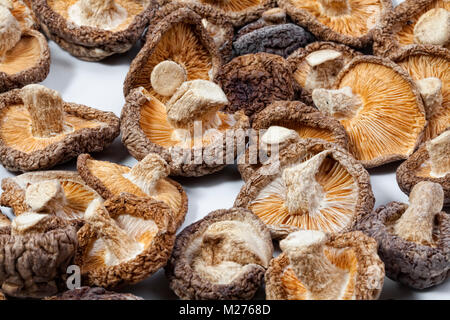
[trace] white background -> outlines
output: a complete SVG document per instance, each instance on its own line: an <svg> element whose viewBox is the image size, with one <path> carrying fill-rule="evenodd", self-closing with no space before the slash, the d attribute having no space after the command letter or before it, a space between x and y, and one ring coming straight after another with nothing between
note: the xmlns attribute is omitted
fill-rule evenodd
<svg viewBox="0 0 450 320"><path fill-rule="evenodd" d="M49 42L52 60L50 73L48 77L42 84L60 92L64 100L83 104L107 111L113 111L118 117L124 104L123 89L123 83L131 61L138 52L138 46L126 54L111 57L99 63L84 62L73 57L58 47L54 42ZM230 166L221 172L200 178L174 178L183 185L187 193L189 201L189 208L185 222L180 230L214 210L231 207L243 183L237 170L234 166ZM394 200L398 201L407 202L408 198L400 191L395 178L395 172L399 162L370 170L372 186L376 199L376 207ZM407 288L386 278L381 299L450 299L450 280L438 286L426 290L418 291ZM150 278L136 285L124 288L120 291L130 292L148 299L175 299L176 297L169 288L162 269ZM110 147L98 154L93 154L94 158L110 161L130 166L135 164L136 160L130 156L126 149L122 144L119 136ZM75 160L53 169L76 170ZM0 166L0 178L8 177L14 175ZM255 298L264 299L264 293L261 289ZM11 214L10 210L2 207L2 211Z"/></svg>

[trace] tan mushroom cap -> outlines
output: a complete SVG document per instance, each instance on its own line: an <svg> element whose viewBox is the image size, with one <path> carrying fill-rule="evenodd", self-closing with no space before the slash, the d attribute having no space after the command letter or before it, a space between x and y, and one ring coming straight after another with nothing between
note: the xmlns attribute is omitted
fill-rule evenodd
<svg viewBox="0 0 450 320"><path fill-rule="evenodd" d="M27 194L31 199L31 204L33 204L33 197L43 205L36 210L54 214L62 218L69 219L81 219L86 209L91 201L96 198L100 198L100 195L86 184L76 172L66 171L44 171L27 173L11 178L6 178L2 180L2 186L3 192L0 199L0 205L12 208L16 216L23 214L24 212L32 210ZM49 192L50 186L54 186L53 191ZM43 194L48 194L44 201Z"/></svg>
<svg viewBox="0 0 450 320"><path fill-rule="evenodd" d="M235 200L235 206L248 208L270 227L274 239L286 236L290 231L299 229L318 230L326 232L340 232L351 230L359 219L370 212L373 208L374 202L367 171L348 152L334 144L312 139L299 141L282 150L279 155L279 162L270 163L262 166L248 179Z"/></svg>
<svg viewBox="0 0 450 320"><path fill-rule="evenodd" d="M366 300L377 299L380 295L384 280L384 265L377 254L377 242L359 231L332 235L327 235L319 231L302 230L292 233L279 244L283 252L278 258L273 258L265 276L266 284L266 297L270 300Z"/></svg>
<svg viewBox="0 0 450 320"><path fill-rule="evenodd" d="M95 160L87 154L83 154L78 157L77 165L78 171L86 183L102 195L106 199L125 192L139 197L150 198L164 203L169 206L173 213L178 228L183 222L187 211L187 196L181 185L171 179L167 178L168 172L167 163L156 154L149 154L132 168L106 161Z"/></svg>
<svg viewBox="0 0 450 320"><path fill-rule="evenodd" d="M356 57L342 70L333 86L333 90L321 89L314 89L312 97L319 110L330 114L337 118L345 128L348 134L352 145L355 158L361 161L368 168L374 167L397 160L407 158L415 149L420 142L426 123L424 107L417 87L412 80L400 67L389 60L371 56Z"/></svg>
<svg viewBox="0 0 450 320"><path fill-rule="evenodd" d="M110 288L114 288L128 284L134 284L146 278L165 265L172 249L175 237L175 228L172 213L168 206L161 202L134 196L130 194L123 193L119 196L115 196L103 203L99 199L93 200L85 213L84 218L85 224L78 232L79 249L75 258L75 263L81 267L82 276L89 285Z"/></svg>

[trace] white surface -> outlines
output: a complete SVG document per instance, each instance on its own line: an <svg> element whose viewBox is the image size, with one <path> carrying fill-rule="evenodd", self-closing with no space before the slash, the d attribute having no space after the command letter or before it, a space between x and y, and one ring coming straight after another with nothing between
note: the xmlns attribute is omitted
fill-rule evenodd
<svg viewBox="0 0 450 320"><path fill-rule="evenodd" d="M123 83L131 61L137 53L137 48L124 55L111 57L100 63L91 63L78 60L62 51L55 43L50 42L52 62L49 76L42 84L60 92L64 100L83 104L103 110L112 111L119 117L124 102L123 91ZM189 208L185 222L180 230L214 210L231 207L243 183L237 170L234 166L229 166L224 170L215 174L198 178L176 178L183 186L187 193L189 201ZM397 163L370 170L372 186L376 199L376 207L394 200L407 202L407 197L401 191L396 183L395 174ZM450 299L450 279L439 286L424 291L415 291L394 282L386 278L381 299ZM176 298L169 288L162 269L150 278L134 286L122 289L149 299L172 299ZM128 154L126 148L122 145L119 137L111 146L101 153L93 154L94 158L106 160L131 166L137 161ZM53 169L76 170L75 160ZM0 179L14 175L0 166ZM256 298L264 299L264 295L261 289ZM8 208L2 208L3 212L12 213Z"/></svg>

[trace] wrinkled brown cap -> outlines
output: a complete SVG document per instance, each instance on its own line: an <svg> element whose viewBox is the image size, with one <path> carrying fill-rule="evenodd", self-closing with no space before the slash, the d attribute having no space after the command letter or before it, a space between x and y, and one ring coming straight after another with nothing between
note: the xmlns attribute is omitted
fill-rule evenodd
<svg viewBox="0 0 450 320"><path fill-rule="evenodd" d="M261 221L249 211L239 208L234 208L226 210L217 210L211 213L201 220L185 228L177 237L172 256L166 268L166 275L169 280L171 289L182 299L199 299L204 300L221 299L251 299L259 287L266 268L272 256L273 248L269 231Z"/></svg>
<svg viewBox="0 0 450 320"><path fill-rule="evenodd" d="M97 287L85 287L87 286L77 289L69 290L62 293L58 295L46 298L45 300L143 300L143 298L134 295L129 293L119 293L111 291L108 291L103 288Z"/></svg>

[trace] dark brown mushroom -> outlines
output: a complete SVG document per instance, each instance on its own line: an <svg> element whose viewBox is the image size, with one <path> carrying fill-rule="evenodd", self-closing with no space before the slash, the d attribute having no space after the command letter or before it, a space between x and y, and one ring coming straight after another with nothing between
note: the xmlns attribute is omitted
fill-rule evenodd
<svg viewBox="0 0 450 320"><path fill-rule="evenodd" d="M62 293L55 296L45 298L45 300L145 300L142 298L129 293L119 293L105 290L104 288L98 287L89 287L85 286L80 288L66 291Z"/></svg>

